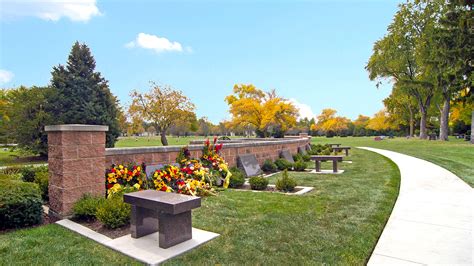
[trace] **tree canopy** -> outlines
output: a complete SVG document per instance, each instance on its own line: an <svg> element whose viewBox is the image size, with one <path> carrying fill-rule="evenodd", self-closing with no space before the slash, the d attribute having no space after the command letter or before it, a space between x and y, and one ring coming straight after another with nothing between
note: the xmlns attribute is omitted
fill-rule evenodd
<svg viewBox="0 0 474 266"><path fill-rule="evenodd" d="M265 92L257 88L251 84L236 84L233 89L233 94L226 97L225 99L229 106L232 117L232 125L236 127L244 127L251 126L255 127L256 134L260 137L267 137L271 135L281 137L287 130L295 125L298 114L297 108L290 102L276 94L275 89L269 92Z"/></svg>
<svg viewBox="0 0 474 266"><path fill-rule="evenodd" d="M81 44L77 41L71 49L66 66L60 65L53 67L51 85L55 92L55 98L51 99L54 104L53 111L56 123L106 125L110 126L106 136L106 145L112 148L119 134L119 124L118 120L119 110L116 97L111 94L108 84L108 81L103 78L100 72L95 71L96 64L89 48L86 44Z"/></svg>
<svg viewBox="0 0 474 266"><path fill-rule="evenodd" d="M155 129L161 136L161 141L164 146L168 146L168 142L166 136L167 131L173 124L182 122L189 118L189 114L194 114L195 105L184 95L182 91L176 90L168 86L161 86L152 82L151 85L151 89L145 93L134 91L131 93L132 103L129 108L129 112L134 120L140 120L150 122Z"/></svg>

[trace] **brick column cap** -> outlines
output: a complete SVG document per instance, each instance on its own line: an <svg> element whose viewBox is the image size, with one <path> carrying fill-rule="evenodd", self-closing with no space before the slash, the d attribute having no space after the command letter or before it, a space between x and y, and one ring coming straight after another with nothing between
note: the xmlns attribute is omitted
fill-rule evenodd
<svg viewBox="0 0 474 266"><path fill-rule="evenodd" d="M63 124L59 125L53 125L45 126L45 131L47 132L60 131L74 131L93 132L105 132L109 130L109 127L104 125L96 125L76 124Z"/></svg>

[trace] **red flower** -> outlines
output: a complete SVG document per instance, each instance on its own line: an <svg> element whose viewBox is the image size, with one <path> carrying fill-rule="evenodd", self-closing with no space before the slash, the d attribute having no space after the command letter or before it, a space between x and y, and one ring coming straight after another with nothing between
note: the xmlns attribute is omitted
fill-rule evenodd
<svg viewBox="0 0 474 266"><path fill-rule="evenodd" d="M164 186L159 190L166 192L167 188L168 187Z"/></svg>
<svg viewBox="0 0 474 266"><path fill-rule="evenodd" d="M115 173L117 171L115 170L117 169L113 168L111 170L112 173Z"/></svg>
<svg viewBox="0 0 474 266"><path fill-rule="evenodd" d="M109 189L113 187L113 185L111 184L107 184L107 189Z"/></svg>
<svg viewBox="0 0 474 266"><path fill-rule="evenodd" d="M210 144L209 140L208 138L205 142L205 146L209 146Z"/></svg>
<svg viewBox="0 0 474 266"><path fill-rule="evenodd" d="M214 142L215 145L217 141L217 136L215 136L214 139L213 143Z"/></svg>

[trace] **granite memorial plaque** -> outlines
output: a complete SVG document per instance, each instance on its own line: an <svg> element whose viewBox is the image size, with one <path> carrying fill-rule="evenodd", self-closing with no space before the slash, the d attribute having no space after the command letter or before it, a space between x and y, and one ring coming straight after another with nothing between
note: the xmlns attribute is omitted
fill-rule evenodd
<svg viewBox="0 0 474 266"><path fill-rule="evenodd" d="M302 147L298 147L298 153L302 155L305 155L306 154L305 150L306 149Z"/></svg>
<svg viewBox="0 0 474 266"><path fill-rule="evenodd" d="M145 172L147 177L150 178L152 178L153 173L157 170L162 168L166 165L164 164L154 164L150 165L147 165L146 168ZM178 167L180 165L176 163L170 164Z"/></svg>
<svg viewBox="0 0 474 266"><path fill-rule="evenodd" d="M161 164L155 164L151 165L147 165L146 168L145 172L147 177L150 178L152 178L153 175L156 170L160 169L165 165Z"/></svg>
<svg viewBox="0 0 474 266"><path fill-rule="evenodd" d="M263 173L254 154L242 154L244 155L239 155L238 160L238 167L242 169L245 173L247 177L256 176L257 176Z"/></svg>
<svg viewBox="0 0 474 266"><path fill-rule="evenodd" d="M295 162L292 155L291 154L289 150L282 150L280 153L280 157L292 163L294 163Z"/></svg>

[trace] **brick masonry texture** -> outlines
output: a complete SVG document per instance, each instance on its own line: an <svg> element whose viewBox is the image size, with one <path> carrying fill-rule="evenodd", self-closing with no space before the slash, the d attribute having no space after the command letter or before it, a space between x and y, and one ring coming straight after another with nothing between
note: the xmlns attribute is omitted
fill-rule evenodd
<svg viewBox="0 0 474 266"><path fill-rule="evenodd" d="M279 158L281 150L288 149L293 154L298 153L298 147L304 148L311 140L305 136L301 138L288 138L276 140L266 140L256 139L254 142L248 139L242 142L234 143L224 143L221 154L230 166L236 166L238 155L243 154L254 154L261 165L267 159L274 160ZM155 164L164 164L175 163L175 160L181 147L175 146L167 146L169 147L123 148L114 148L106 149L105 155L106 159L106 167L114 164L139 163L143 162L148 165ZM203 145L194 144L188 146L191 153L191 157L200 157Z"/></svg>
<svg viewBox="0 0 474 266"><path fill-rule="evenodd" d="M50 207L53 213L61 217L65 217L71 214L73 204L85 193L100 195L105 195L104 177L105 161L105 132L73 131L48 131L48 150L49 154L48 159L50 177L49 182L49 189Z"/></svg>

